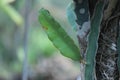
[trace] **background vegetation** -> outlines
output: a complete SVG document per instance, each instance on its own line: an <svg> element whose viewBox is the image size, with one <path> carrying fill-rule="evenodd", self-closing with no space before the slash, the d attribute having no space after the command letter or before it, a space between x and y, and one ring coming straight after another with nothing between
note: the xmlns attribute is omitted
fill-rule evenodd
<svg viewBox="0 0 120 80"><path fill-rule="evenodd" d="M29 76L30 80L67 80L67 79L72 80L76 78L79 72L78 65L75 65L71 60L60 55L58 51L52 44L48 39L46 35L43 31L39 23L38 22L38 13L39 9L43 7L50 10L51 12L54 16L62 25L66 26L65 29L68 30L70 30L66 28L71 28L68 26L70 26L68 22L67 23L66 12L66 8L69 3L72 0L32 0L29 16L29 26L30 24L28 39L28 52L29 72ZM8 3L4 4L0 4L0 75L0 80L21 80L21 75L23 63L24 53L23 48L23 44L24 38L23 40L24 30L24 18L25 10L24 8L25 0L1 0L1 3L5 1ZM72 36L71 32L67 31L69 34L70 35ZM65 73L69 73L70 74L65 74ZM37 76L39 76L39 79L38 78Z"/></svg>

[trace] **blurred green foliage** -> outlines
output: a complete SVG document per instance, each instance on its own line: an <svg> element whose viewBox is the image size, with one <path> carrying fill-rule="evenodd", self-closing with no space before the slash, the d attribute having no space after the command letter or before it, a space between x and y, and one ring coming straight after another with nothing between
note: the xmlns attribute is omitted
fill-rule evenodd
<svg viewBox="0 0 120 80"><path fill-rule="evenodd" d="M11 20L7 14L5 14L1 9L0 14L0 18L1 16L0 23L0 53L1 57L3 60L4 61L8 63L11 61L14 61L15 57L16 59L14 50L15 49L14 44L14 38L13 40L14 37L15 25L13 21L11 21Z"/></svg>
<svg viewBox="0 0 120 80"><path fill-rule="evenodd" d="M32 61L36 60L37 58L41 58L47 56L45 57L49 57L51 55L57 50L48 39L46 35L41 28L42 27L36 26L38 27L32 27L30 31L30 32L29 36L30 34L29 42L29 60Z"/></svg>
<svg viewBox="0 0 120 80"><path fill-rule="evenodd" d="M7 14L8 14L11 19L19 26L21 26L23 24L23 20L21 16L15 9L13 9L15 8L8 4L10 3L14 1L15 0L0 0L0 9L1 9Z"/></svg>
<svg viewBox="0 0 120 80"><path fill-rule="evenodd" d="M24 30L23 26L24 20L23 16L24 10L24 0L16 0L12 2L8 2L13 0L0 0L0 65L4 65L2 66L0 66L0 74L2 69L3 71L3 68L9 68L5 70L12 71L21 71L22 67L23 55L23 38ZM30 28L29 33L28 50L28 56L29 62L30 64L34 64L40 59L45 58L43 57L48 57L54 54L57 50L48 39L46 35L43 31L40 25L37 21L38 21L38 10L41 8L46 6L47 8L52 9L53 9L54 15L58 17L56 17L61 23L61 24L66 26L67 29L68 27L68 25L65 19L66 18L64 14L65 8L70 1L68 0L63 0L59 1L55 0L33 0L33 2L30 15ZM59 13L55 13L58 11L59 11ZM72 33L70 32L68 31L68 33ZM5 1L7 2L4 2Z"/></svg>

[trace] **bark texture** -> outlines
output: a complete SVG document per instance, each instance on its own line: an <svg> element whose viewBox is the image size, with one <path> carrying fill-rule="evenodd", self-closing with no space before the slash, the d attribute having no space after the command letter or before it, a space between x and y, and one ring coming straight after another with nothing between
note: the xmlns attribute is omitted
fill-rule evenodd
<svg viewBox="0 0 120 80"><path fill-rule="evenodd" d="M101 30L99 38L99 45L96 58L96 74L97 80L119 80L119 74L117 64L117 57L118 57L116 45L117 41L118 30L117 28L119 27L118 22L119 24L120 10L120 1L118 0L107 0L106 4L107 2L107 4L105 8L103 21L102 22L101 26Z"/></svg>

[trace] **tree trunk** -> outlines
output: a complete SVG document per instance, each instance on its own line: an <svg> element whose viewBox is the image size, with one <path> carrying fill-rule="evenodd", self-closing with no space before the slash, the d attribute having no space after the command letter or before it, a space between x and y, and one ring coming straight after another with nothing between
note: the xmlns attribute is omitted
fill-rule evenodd
<svg viewBox="0 0 120 80"><path fill-rule="evenodd" d="M118 27L120 27L120 0L105 0L105 7L104 9L102 22L100 28L101 28L100 33L98 44L98 48L96 57L95 74L94 76L95 80L119 80L119 73L117 64L118 56L117 50L118 50L116 46L117 46L117 40L119 35L120 35L118 31L119 31ZM89 5L90 17L91 19L93 15L94 17L93 11L94 13L95 6L98 1L99 0L89 0ZM84 77L82 77L86 75L84 75L85 67L84 65L80 65L82 66L81 71L81 80L84 80ZM79 41L81 44L80 40ZM83 47L85 46L80 46Z"/></svg>
<svg viewBox="0 0 120 80"><path fill-rule="evenodd" d="M99 45L96 58L96 74L97 80L119 80L119 74L117 64L117 59L118 55L116 46L118 33L119 22L120 12L120 0L108 0L108 5L104 8L106 8L104 12L103 20L101 26L101 30L99 38L99 42L98 47Z"/></svg>

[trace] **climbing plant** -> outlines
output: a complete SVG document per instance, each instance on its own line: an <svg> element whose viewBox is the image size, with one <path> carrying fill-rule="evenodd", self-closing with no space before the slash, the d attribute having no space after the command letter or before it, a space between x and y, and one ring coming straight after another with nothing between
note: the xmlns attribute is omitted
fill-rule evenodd
<svg viewBox="0 0 120 80"><path fill-rule="evenodd" d="M103 22L102 21L107 19L105 18L104 18L106 11L109 9L110 5L108 6L107 10L105 10L106 4L107 6L107 1L105 0L98 0L100 1L93 0L95 1L93 6L95 7L91 9L91 1L87 0L73 0L69 5L67 9L67 13L68 19L73 29L76 33L76 38L77 36L80 47L80 50L77 46L73 40L69 36L64 29L63 29L58 21L54 19L54 18L50 13L49 11L43 8L39 10L39 21L41 25L47 34L49 39L50 39L54 46L60 51L62 55L72 59L72 60L79 61L81 64L83 68L82 68L84 72L82 72L81 79L82 80L94 80L98 79L98 80L100 79L96 77L96 69L98 68L96 64L97 62L96 58L99 50L100 45L99 44L99 40L101 40L101 37L100 37L102 33L103 27L101 27ZM118 55L119 57L119 38L119 27L118 29L117 48ZM118 59L117 63L118 67L116 68L120 68L119 63L120 58L118 57ZM105 24L107 25L109 21ZM115 6L115 1L114 4ZM110 17L110 14L109 15Z"/></svg>

